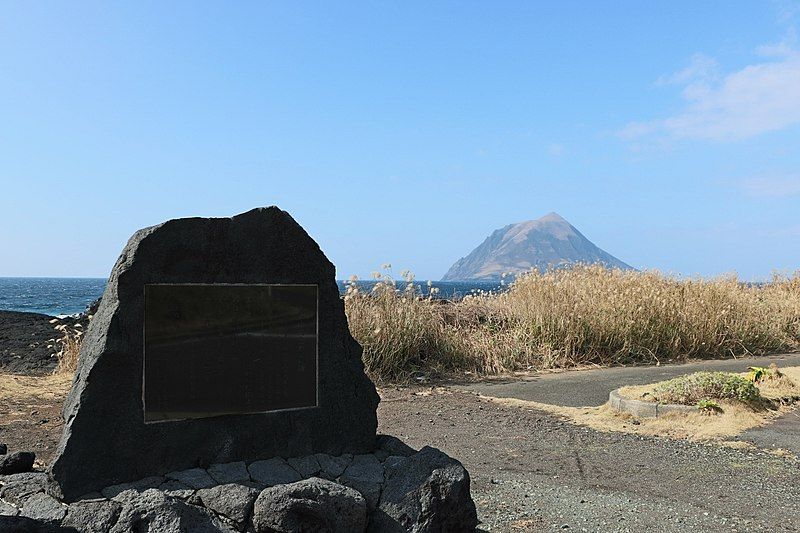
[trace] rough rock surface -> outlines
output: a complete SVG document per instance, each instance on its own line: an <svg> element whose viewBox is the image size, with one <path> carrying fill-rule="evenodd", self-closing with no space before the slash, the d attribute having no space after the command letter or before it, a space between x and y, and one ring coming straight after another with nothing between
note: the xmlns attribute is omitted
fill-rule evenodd
<svg viewBox="0 0 800 533"><path fill-rule="evenodd" d="M234 533L236 529L220 520L210 511L201 507L188 504L179 499L170 497L156 489L149 489L141 493L131 490L122 493L117 497L123 506L118 520L112 528L110 533L127 533L133 531L140 533L178 533L189 532L198 533L225 532Z"/></svg>
<svg viewBox="0 0 800 533"><path fill-rule="evenodd" d="M20 451L4 456L0 461L0 474L5 475L29 472L32 468L35 460L35 453Z"/></svg>
<svg viewBox="0 0 800 533"><path fill-rule="evenodd" d="M377 424L376 411L378 397L373 384L364 373L360 348L349 332L332 265L307 233L285 212L273 207L257 209L231 218L195 218L174 220L136 232L131 238L112 271L101 302L83 342L75 381L64 407L65 429L50 471L68 501L105 486L127 482L147 476L204 465L259 458L300 456L316 453L364 453L372 451ZM316 284L319 288L318 408L144 424L142 398L142 334L144 285L154 283Z"/></svg>
<svg viewBox="0 0 800 533"><path fill-rule="evenodd" d="M113 531L257 531L293 531L297 530L362 531L370 520L390 531L430 531L438 528L458 530L471 525L476 511L469 496L469 477L458 462L429 447L417 452L393 437L379 437L374 454L332 456L317 454L285 460L280 458L225 466L213 465L207 470L198 468L169 475L189 481L211 479L209 469L242 479L234 483L220 483L208 488L195 489L178 480L157 476L105 488L66 505L46 494L51 487L45 473L24 473L0 477L0 515L24 518L34 517L42 524L60 525L70 531L104 532ZM320 476L301 477L296 468L305 472L320 470ZM319 478L326 472L336 474L331 481ZM257 513L255 503L261 498Z"/></svg>
<svg viewBox="0 0 800 533"><path fill-rule="evenodd" d="M254 462L248 466L248 470L253 481L260 483L265 486L270 486L295 482L301 480L302 476L280 457Z"/></svg>
<svg viewBox="0 0 800 533"><path fill-rule="evenodd" d="M362 494L366 500L370 510L374 510L377 505L380 497L382 485L384 481L384 469L382 465L375 455L369 454L355 456L352 462L339 478L339 483L353 488Z"/></svg>
<svg viewBox="0 0 800 533"><path fill-rule="evenodd" d="M61 521L65 516L68 508L50 495L43 493L38 493L25 500L20 513L23 516L44 522L48 522L53 523Z"/></svg>
<svg viewBox="0 0 800 533"><path fill-rule="evenodd" d="M134 489L141 491L151 488L158 488L165 480L165 478L160 476L152 476L133 482L114 485L104 488L100 491L103 497L110 499L123 492L130 489Z"/></svg>
<svg viewBox="0 0 800 533"><path fill-rule="evenodd" d="M370 532L404 532L473 531L478 523L475 506L470 494L470 477L461 463L435 448L426 447L414 454L386 468L386 479L378 507L370 521Z"/></svg>
<svg viewBox="0 0 800 533"><path fill-rule="evenodd" d="M66 317L58 319L47 315L36 313L0 310L0 367L7 371L15 374L36 375L46 375L56 368L58 360L57 353L60 347L56 341L63 337L64 331L56 330L56 326L62 326L72 333L88 326L89 320L85 314L78 317Z"/></svg>
<svg viewBox="0 0 800 533"><path fill-rule="evenodd" d="M7 503L3 501L0 501L0 516L15 516L20 513L17 508L11 504Z"/></svg>
<svg viewBox="0 0 800 533"><path fill-rule="evenodd" d="M0 489L0 498L4 501L20 507L26 499L33 495L41 492L45 492L48 482L46 474L30 472L7 476L3 480L3 485Z"/></svg>
<svg viewBox="0 0 800 533"><path fill-rule="evenodd" d="M195 468L182 471L173 472L166 474L167 478L181 483L193 489L200 489L212 487L217 484L213 478L209 474L206 470L199 468Z"/></svg>
<svg viewBox="0 0 800 533"><path fill-rule="evenodd" d="M320 472L321 468L318 459L313 455L296 458L291 458L287 461L289 465L300 474L302 478L308 478L316 476Z"/></svg>
<svg viewBox="0 0 800 533"><path fill-rule="evenodd" d="M316 454L315 457L321 468L320 477L331 480L337 479L346 469L352 461L352 455L346 454L345 455L336 457L325 454Z"/></svg>
<svg viewBox="0 0 800 533"><path fill-rule="evenodd" d="M259 490L252 487L240 484L226 484L211 488L199 490L195 496L203 506L211 510L232 520L238 524L244 524L250 515L254 502L259 494Z"/></svg>
<svg viewBox="0 0 800 533"><path fill-rule="evenodd" d="M82 532L89 533L107 533L113 525L117 522L122 506L119 502L111 501L102 500L98 501L81 501L70 504L66 516L62 522L62 526L72 527Z"/></svg>
<svg viewBox="0 0 800 533"><path fill-rule="evenodd" d="M233 483L243 481L249 481L250 478L245 461L241 461L237 462L220 464L212 464L208 469L208 474L218 483Z"/></svg>
<svg viewBox="0 0 800 533"><path fill-rule="evenodd" d="M7 454L7 449L8 451L7 445L3 443L0 443L0 455L3 455Z"/></svg>
<svg viewBox="0 0 800 533"><path fill-rule="evenodd" d="M294 483L268 488L261 492L254 505L253 518L253 528L256 533L281 532L307 532L322 531L334 533L354 533L364 531L367 523L367 507L364 498L356 490L319 478L313 478Z"/></svg>
<svg viewBox="0 0 800 533"><path fill-rule="evenodd" d="M79 533L78 529L63 527L43 522L26 517L20 516L4 516L0 515L0 531L4 533Z"/></svg>

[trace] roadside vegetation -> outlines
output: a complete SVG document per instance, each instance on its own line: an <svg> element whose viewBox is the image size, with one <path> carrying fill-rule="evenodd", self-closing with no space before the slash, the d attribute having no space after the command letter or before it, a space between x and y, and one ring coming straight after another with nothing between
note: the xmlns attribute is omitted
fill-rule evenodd
<svg viewBox="0 0 800 533"><path fill-rule="evenodd" d="M780 370L774 363L770 368L750 367L747 372L738 373L728 372L697 372L649 385L623 387L619 393L628 398L657 403L696 406L701 410L714 411L723 411L721 404L729 404L735 403L753 410L775 409L781 405L791 405L800 399L800 367L791 367Z"/></svg>
<svg viewBox="0 0 800 533"><path fill-rule="evenodd" d="M619 392L623 397L645 401L663 401L664 397L656 400L656 391L669 391L674 402L694 406L695 410L667 413L657 417L637 417L631 413L618 411L608 403L597 407L567 407L511 398L483 397L491 402L511 407L549 412L575 423L601 431L618 432L711 442L735 448L754 447L746 440L738 437L750 429L765 425L794 409L800 399L800 367L773 368L758 381L752 381L753 372L731 373L695 373L662 382L647 385L623 387ZM773 449L768 452L784 456L795 455L782 449Z"/></svg>
<svg viewBox="0 0 800 533"><path fill-rule="evenodd" d="M412 274L405 273L399 282L386 273L375 273L379 283L369 292L360 291L354 283L349 285L344 301L351 331L364 348L364 360L368 372L377 381L406 381L418 375L464 373L489 375L524 370L567 368L585 365L606 365L679 361L691 358L719 358L797 350L800 346L800 272L791 277L776 276L772 283L756 286L741 283L733 276L710 279L679 279L656 272L609 270L597 264L519 276L505 292L471 294L458 301L441 301L414 288Z"/></svg>

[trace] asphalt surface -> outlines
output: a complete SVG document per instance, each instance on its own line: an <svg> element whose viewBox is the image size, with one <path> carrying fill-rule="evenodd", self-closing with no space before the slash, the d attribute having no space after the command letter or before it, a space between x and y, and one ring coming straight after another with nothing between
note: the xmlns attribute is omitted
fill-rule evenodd
<svg viewBox="0 0 800 533"><path fill-rule="evenodd" d="M641 385L659 381L698 371L721 371L744 372L750 366L768 366L774 361L779 367L800 366L800 354L781 354L769 356L719 360L702 360L684 364L672 364L657 366L620 367L527 375L501 381L495 380L476 383L450 385L454 388L479 393L485 396L512 398L554 405L575 407L592 406L600 406L607 402L611 391L622 386Z"/></svg>
<svg viewBox="0 0 800 533"><path fill-rule="evenodd" d="M702 443L598 431L574 425L537 409L502 406L471 393L421 389L381 390L382 401L379 407L379 431L400 437L414 447L435 446L463 462L472 477L471 488L484 532L552 531L625 532L800 532L800 463L795 458L778 456L756 449L731 449Z"/></svg>

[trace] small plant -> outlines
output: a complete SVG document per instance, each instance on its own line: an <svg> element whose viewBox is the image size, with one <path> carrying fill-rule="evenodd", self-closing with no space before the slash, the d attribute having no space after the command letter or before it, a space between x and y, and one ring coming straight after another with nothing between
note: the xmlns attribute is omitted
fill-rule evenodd
<svg viewBox="0 0 800 533"><path fill-rule="evenodd" d="M776 363L772 363L769 368L753 366L748 368L749 373L747 378L754 383L760 383L768 379L779 379L783 375L778 369Z"/></svg>
<svg viewBox="0 0 800 533"><path fill-rule="evenodd" d="M696 405L702 400L734 400L749 404L755 404L761 400L760 392L751 381L737 374L722 372L698 372L662 382L656 385L653 391L653 398L662 403L671 403L687 405Z"/></svg>
<svg viewBox="0 0 800 533"><path fill-rule="evenodd" d="M702 412L707 414L711 414L722 413L723 410L717 401L705 398L698 401L697 406L698 410Z"/></svg>
<svg viewBox="0 0 800 533"><path fill-rule="evenodd" d="M753 366L748 368L749 373L748 378L751 382L756 383L760 383L771 374L769 368Z"/></svg>

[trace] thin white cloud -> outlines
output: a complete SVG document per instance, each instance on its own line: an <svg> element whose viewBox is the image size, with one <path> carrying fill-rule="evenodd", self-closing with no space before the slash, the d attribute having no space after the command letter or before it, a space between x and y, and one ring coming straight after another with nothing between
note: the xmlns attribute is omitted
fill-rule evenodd
<svg viewBox="0 0 800 533"><path fill-rule="evenodd" d="M770 176L750 178L738 180L736 184L738 188L750 196L767 197L786 197L800 194L800 176L796 175L794 176Z"/></svg>
<svg viewBox="0 0 800 533"><path fill-rule="evenodd" d="M565 155L566 149L562 144L556 143L551 143L548 147L548 152L551 156L555 158L559 158Z"/></svg>
<svg viewBox="0 0 800 533"><path fill-rule="evenodd" d="M676 138L730 141L750 138L764 133L784 129L800 123L800 53L790 44L794 37L790 34L789 38L776 45L760 47L758 51L762 56L769 56L771 60L749 65L739 70L719 77L715 60L702 55L695 55L688 67L673 75L661 78L657 83L661 85L672 84L683 85L682 96L686 104L683 110L673 116L656 120L631 122L618 132L619 136L626 139L636 139L651 135L665 135Z"/></svg>
<svg viewBox="0 0 800 533"><path fill-rule="evenodd" d="M688 66L676 73L666 76L662 76L656 81L656 85L667 85L688 83L699 79L708 80L716 78L718 74L718 67L715 59L702 53L698 53L693 55Z"/></svg>

